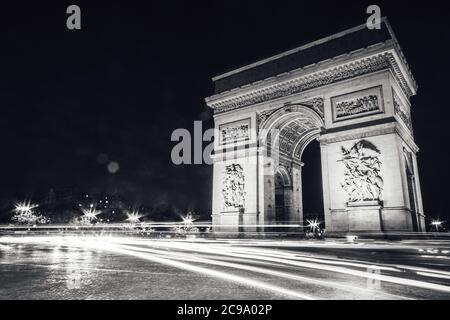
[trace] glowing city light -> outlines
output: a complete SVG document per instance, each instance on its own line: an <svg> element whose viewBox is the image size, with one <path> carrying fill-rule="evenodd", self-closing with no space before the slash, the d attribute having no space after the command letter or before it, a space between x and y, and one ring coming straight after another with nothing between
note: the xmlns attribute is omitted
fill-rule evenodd
<svg viewBox="0 0 450 320"><path fill-rule="evenodd" d="M127 213L127 217L128 217L126 220L132 223L136 223L140 222L140 218L144 217L138 213L140 212L130 212L132 213Z"/></svg>
<svg viewBox="0 0 450 320"><path fill-rule="evenodd" d="M14 211L18 213L24 213L29 212L38 207L38 205L34 204L29 203L31 202L19 202L21 203L17 203L14 205L15 207Z"/></svg>
<svg viewBox="0 0 450 320"><path fill-rule="evenodd" d="M435 227L436 228L436 232L438 232L440 227L442 226L443 222L444 221L434 220L431 223L431 225Z"/></svg>
<svg viewBox="0 0 450 320"><path fill-rule="evenodd" d="M195 220L192 216L192 215L193 214L189 213L184 217L182 217L183 222L186 224L192 224Z"/></svg>
<svg viewBox="0 0 450 320"><path fill-rule="evenodd" d="M315 220L307 220L308 224L307 227L311 229L313 232L317 229L320 229L320 221L319 223L318 219L313 219Z"/></svg>
<svg viewBox="0 0 450 320"><path fill-rule="evenodd" d="M84 215L87 219L95 219L97 215L98 215L102 212L97 210L96 209L91 207L90 209L83 209L82 211Z"/></svg>

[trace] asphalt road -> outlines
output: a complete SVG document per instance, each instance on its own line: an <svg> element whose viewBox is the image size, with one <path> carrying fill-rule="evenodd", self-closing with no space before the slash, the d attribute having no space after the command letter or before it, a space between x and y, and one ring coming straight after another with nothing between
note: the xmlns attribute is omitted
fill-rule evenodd
<svg viewBox="0 0 450 320"><path fill-rule="evenodd" d="M369 241L349 243L343 240L338 241L212 240L196 239L186 240L164 239L143 239L127 237L66 236L62 235L38 236L0 236L0 299L234 299L450 299L450 242L425 240L393 242L381 241Z"/></svg>

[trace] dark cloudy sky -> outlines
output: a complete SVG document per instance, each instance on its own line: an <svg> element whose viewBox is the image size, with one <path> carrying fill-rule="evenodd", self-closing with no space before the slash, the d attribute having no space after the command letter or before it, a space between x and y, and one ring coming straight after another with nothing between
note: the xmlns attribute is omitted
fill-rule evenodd
<svg viewBox="0 0 450 320"><path fill-rule="evenodd" d="M169 140L172 130L182 127L193 131L193 120L204 120L204 128L212 127L211 114L204 104L204 97L212 94L211 77L225 71L286 50L365 22L367 6L373 2L323 1L214 1L135 1L71 1L19 3L15 5L3 4L0 13L0 140L1 144L0 197L7 200L44 192L51 187L76 187L85 191L118 192L131 200L147 204L163 201L172 202L183 208L210 209L212 168L208 166L174 166L170 160L170 151L174 144ZM415 136L420 149L419 162L426 213L448 217L447 200L449 191L448 152L449 131L447 123L450 62L449 55L450 29L448 25L450 14L436 2L429 1L421 7L411 2L376 1L390 21L419 84L419 95L412 99ZM66 27L66 7L71 4L80 5L82 12L82 31L69 31ZM99 154L119 163L120 169L114 176L98 160Z"/></svg>

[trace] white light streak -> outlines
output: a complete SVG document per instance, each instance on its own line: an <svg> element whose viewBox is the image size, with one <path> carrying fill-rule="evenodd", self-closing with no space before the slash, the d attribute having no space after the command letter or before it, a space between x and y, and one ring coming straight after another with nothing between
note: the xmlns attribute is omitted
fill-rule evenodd
<svg viewBox="0 0 450 320"><path fill-rule="evenodd" d="M447 275L433 273L421 272L417 272L418 276L419 275L430 277L444 279L450 279L450 276L445 276Z"/></svg>
<svg viewBox="0 0 450 320"><path fill-rule="evenodd" d="M159 257L149 254L121 248L120 246L116 245L112 242L103 242L101 237L91 238L63 237L58 239L47 237L30 237L17 239L4 237L6 238L0 238L0 242L5 242L5 240L17 240L21 243L43 243L53 245L57 243L61 245L107 251L135 257L187 271L198 273L228 281L234 282L251 287L275 293L292 298L299 299L312 300L316 298L303 293L273 285L267 283L228 273L197 266L186 263Z"/></svg>
<svg viewBox="0 0 450 320"><path fill-rule="evenodd" d="M358 290L376 295L387 295L397 298L406 298L380 291L374 291L366 288L354 287L341 282L315 278L302 275L303 268L329 272L330 275L337 273L367 279L372 279L404 286L450 293L450 287L442 284L408 278L407 270L411 270L419 276L441 279L450 279L450 273L442 271L411 266L376 265L356 260L348 260L335 257L329 257L325 258L312 255L302 255L294 251L279 250L271 249L266 247L289 246L297 248L311 246L312 242L252 240L225 240L221 241L205 239L201 240L141 239L110 237L73 237L56 236L52 237L0 237L0 243L34 243L72 247L78 247L93 250L103 250L147 260L186 271L198 273L228 281L236 282L256 289L260 289L294 298L309 299L317 298L305 292L294 290L255 279L250 276L233 274L233 269L242 270L247 272L258 273L290 280L326 286L336 289L350 290ZM297 268L295 274L275 269L283 267ZM376 268L385 274L371 273L367 272L366 268ZM372 244L371 248L393 248L388 245ZM232 269L226 270L208 268L210 265ZM411 245L401 247L411 249ZM258 248L259 244L267 248ZM207 266L199 266L195 264L204 264ZM394 271L396 275L388 274ZM338 247L335 242L331 245ZM363 247L356 250L365 250ZM356 248L350 246L344 248Z"/></svg>
<svg viewBox="0 0 450 320"><path fill-rule="evenodd" d="M197 262L205 264L214 265L249 271L269 275L301 282L306 282L339 289L346 290L352 292L357 291L374 293L373 290L344 284L341 284L334 281L321 280L319 279L306 277L290 273L272 270L265 268L257 267L240 263L233 263L215 260L211 258L207 259L187 254L176 253L163 250L147 249L139 247L125 246L122 245L121 247L129 250L136 251L150 252L153 253L168 256L172 259L180 259L184 261ZM382 293L382 294L399 299L408 299L404 297L387 293ZM251 260L246 260L250 263L255 263Z"/></svg>

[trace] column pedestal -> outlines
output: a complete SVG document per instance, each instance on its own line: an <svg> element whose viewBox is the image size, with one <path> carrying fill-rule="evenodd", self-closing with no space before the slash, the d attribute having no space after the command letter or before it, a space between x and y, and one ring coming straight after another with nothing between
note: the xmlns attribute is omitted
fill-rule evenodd
<svg viewBox="0 0 450 320"><path fill-rule="evenodd" d="M347 206L347 210L349 226L349 231L383 231L382 218L381 214L382 204L378 201L364 201L366 202L348 203Z"/></svg>
<svg viewBox="0 0 450 320"><path fill-rule="evenodd" d="M218 214L213 214L212 217L213 232L222 232L237 233L240 231L241 219L241 213L238 211L232 211L228 212L222 212Z"/></svg>

